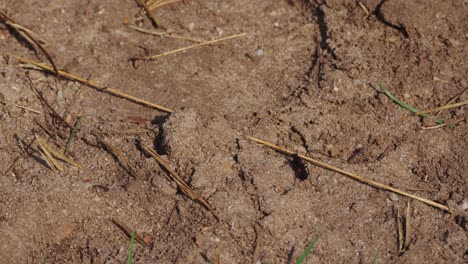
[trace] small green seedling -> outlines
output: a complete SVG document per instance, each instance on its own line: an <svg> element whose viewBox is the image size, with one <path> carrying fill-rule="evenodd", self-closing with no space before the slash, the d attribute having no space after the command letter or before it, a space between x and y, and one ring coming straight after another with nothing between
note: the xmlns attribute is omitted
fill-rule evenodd
<svg viewBox="0 0 468 264"><path fill-rule="evenodd" d="M135 229L132 233L129 249L128 257L127 260L127 264L132 264L133 262L133 256L134 246L136 234L136 230Z"/></svg>
<svg viewBox="0 0 468 264"><path fill-rule="evenodd" d="M296 263L297 264L301 264L305 259L317 242L318 242L319 238L318 236L306 249L304 253L300 256Z"/></svg>
<svg viewBox="0 0 468 264"><path fill-rule="evenodd" d="M372 261L372 264L377 264L377 261L380 254L380 250L377 250L377 252Z"/></svg>
<svg viewBox="0 0 468 264"><path fill-rule="evenodd" d="M391 94L385 86L379 83L377 83L380 88L385 94L388 97L393 101L405 109L411 112L416 114L418 111L418 110L411 106L401 101ZM436 122L439 125L444 123L445 122L441 119L437 119ZM419 116L423 117L427 117L429 115L427 114L422 114Z"/></svg>

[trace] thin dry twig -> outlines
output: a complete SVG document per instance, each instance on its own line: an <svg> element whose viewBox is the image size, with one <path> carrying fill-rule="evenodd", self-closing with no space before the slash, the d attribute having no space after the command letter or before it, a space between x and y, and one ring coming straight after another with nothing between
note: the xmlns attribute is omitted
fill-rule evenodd
<svg viewBox="0 0 468 264"><path fill-rule="evenodd" d="M401 209L397 208L396 220L397 224L398 243L398 254L401 254L403 251L404 253L404 237L403 232L404 234L400 210Z"/></svg>
<svg viewBox="0 0 468 264"><path fill-rule="evenodd" d="M411 211L410 202L408 202L407 205L404 216L401 215L399 208L397 208L397 215L396 215L398 237L398 241L399 247L398 254L401 255L408 249L411 242Z"/></svg>
<svg viewBox="0 0 468 264"><path fill-rule="evenodd" d="M204 42L197 44L177 49L159 54L154 55L149 57L139 58L135 58L133 59L146 60L151 60L165 56L180 52L199 47L207 45L215 44L216 43L227 40L244 36L248 35L246 33L242 33L240 34L233 35L226 37L222 38Z"/></svg>
<svg viewBox="0 0 468 264"><path fill-rule="evenodd" d="M410 222L411 216L411 212L410 201L408 201L406 210L405 219L405 241L404 248L405 250L409 248L411 233L411 220Z"/></svg>
<svg viewBox="0 0 468 264"><path fill-rule="evenodd" d="M462 106L468 104L468 100L465 101L453 104L447 104L447 105L435 108L421 111L419 111L415 114L419 115L422 115L427 114L433 112L445 110Z"/></svg>
<svg viewBox="0 0 468 264"><path fill-rule="evenodd" d="M302 159L307 161L313 164L341 174L360 182L367 184L371 186L392 192L417 200L448 212L453 213L450 209L446 206L424 198L408 193L384 184L368 179L358 175L338 168L328 164L294 152L285 148L281 147L260 139L239 133L249 139L258 143L269 147L275 150L291 155L295 154Z"/></svg>
<svg viewBox="0 0 468 264"><path fill-rule="evenodd" d="M39 50L44 54L51 65L55 73L58 74L58 69L55 64L52 58L45 48L43 47L44 41L40 40L32 31L20 25L15 22L9 17L4 13L0 10L0 21L4 23L14 30L16 32L31 45L34 49Z"/></svg>
<svg viewBox="0 0 468 264"><path fill-rule="evenodd" d="M162 7L163 6L173 3L182 1L180 0L163 0L159 1L157 0L152 3L148 4L148 8L151 10Z"/></svg>
<svg viewBox="0 0 468 264"><path fill-rule="evenodd" d="M463 121L467 118L465 116L464 118L458 119L453 121L447 122L443 124L432 126L423 126L421 129L425 130L436 129L446 126L454 125Z"/></svg>
<svg viewBox="0 0 468 264"><path fill-rule="evenodd" d="M61 70L58 71L59 76L61 76L67 79L79 82L85 84L85 85L96 89L102 91L104 91L115 96L117 96L142 105L160 110L165 112L172 113L173 110L163 106L149 102L116 90L108 87L97 84L86 79ZM52 68L46 65L18 56L12 54L12 56L25 63L33 65L41 69L46 71L53 72Z"/></svg>
<svg viewBox="0 0 468 264"><path fill-rule="evenodd" d="M127 26L133 29L142 33L153 35L163 38L164 37L176 39L192 41L192 42L201 43L204 41L196 38L182 36L166 32L167 31L161 31L151 30L145 29L137 26L131 25L129 25Z"/></svg>
<svg viewBox="0 0 468 264"><path fill-rule="evenodd" d="M165 170L169 172L170 177L177 185L184 194L194 201L198 202L211 212L215 216L218 221L220 221L220 218L216 212L208 203L203 197L196 192L186 183L182 179L169 165L166 161L163 160L161 156L152 149L144 145L140 146L157 161Z"/></svg>
<svg viewBox="0 0 468 264"><path fill-rule="evenodd" d="M363 3L359 1L358 4L365 13L366 14L364 18L367 18L370 14L369 10L367 8Z"/></svg>
<svg viewBox="0 0 468 264"><path fill-rule="evenodd" d="M43 146L47 149L47 151L57 158L74 166L84 171L85 169L85 167L79 163L75 161L70 157L62 153L63 152L59 150L51 145L48 144L44 141L42 141Z"/></svg>
<svg viewBox="0 0 468 264"><path fill-rule="evenodd" d="M63 167L56 161L50 153L49 150L49 145L44 141L36 134L35 135L36 140L38 143L39 147L41 151L41 154L43 158L52 170L55 172L63 171Z"/></svg>
<svg viewBox="0 0 468 264"><path fill-rule="evenodd" d="M152 13L150 8L147 6L143 0L137 0L138 4L142 6L145 10L148 16L148 17L152 22L154 27L157 28L161 27L160 24L157 19Z"/></svg>
<svg viewBox="0 0 468 264"><path fill-rule="evenodd" d="M19 105L15 103L11 103L15 106L19 108L24 109L31 112L39 114L42 114L42 112L38 110L33 109L25 106Z"/></svg>
<svg viewBox="0 0 468 264"><path fill-rule="evenodd" d="M130 163L130 162L126 156L117 148L112 145L96 135L95 135L97 139L98 139L100 143L117 157L125 167L126 170L136 178L141 180L142 178Z"/></svg>
<svg viewBox="0 0 468 264"><path fill-rule="evenodd" d="M112 218L111 221L120 229L129 237L131 237L133 230L125 224L118 220L114 218ZM141 244L148 247L152 247L152 245L144 240L144 238L135 231L135 239Z"/></svg>

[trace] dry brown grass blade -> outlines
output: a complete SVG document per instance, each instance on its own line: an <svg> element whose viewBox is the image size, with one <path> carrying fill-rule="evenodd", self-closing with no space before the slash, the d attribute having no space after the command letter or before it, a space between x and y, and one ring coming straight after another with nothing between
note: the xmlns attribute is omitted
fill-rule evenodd
<svg viewBox="0 0 468 264"><path fill-rule="evenodd" d="M141 180L142 178L138 173L133 167L128 159L120 150L109 143L100 138L101 137L96 136L96 137L99 141L101 143L118 158L128 171L136 178Z"/></svg>
<svg viewBox="0 0 468 264"><path fill-rule="evenodd" d="M397 210L396 219L397 225L398 243L398 254L401 254L403 251L404 253L404 242L403 229L403 225L401 219L400 209L398 207Z"/></svg>
<svg viewBox="0 0 468 264"><path fill-rule="evenodd" d="M442 127L454 125L463 121L467 118L465 117L463 118L451 121L447 121L446 123L434 126L422 126L421 129L426 130L437 129Z"/></svg>
<svg viewBox="0 0 468 264"><path fill-rule="evenodd" d="M402 216L399 209L397 209L397 224L398 236L399 250L398 254L401 255L408 249L411 241L411 211L410 202L408 202L407 205L404 216Z"/></svg>
<svg viewBox="0 0 468 264"><path fill-rule="evenodd" d="M51 65L55 73L58 74L58 69L55 64L52 58L45 48L43 46L44 41L38 39L32 31L20 25L15 22L4 13L0 10L0 20L10 27L11 28L27 41L33 48L38 49L44 54Z"/></svg>
<svg viewBox="0 0 468 264"><path fill-rule="evenodd" d="M227 40L244 36L248 35L246 33L242 33L240 34L233 35L226 37L222 38L204 42L197 44L177 49L159 54L144 58L135 58L133 59L147 60L151 60L165 56L180 52L199 47L207 45L215 44L216 43Z"/></svg>
<svg viewBox="0 0 468 264"><path fill-rule="evenodd" d="M149 19L150 19L154 27L157 28L161 27L161 26L156 17L152 14L151 9L147 6L143 0L137 0L138 4L142 6L145 10Z"/></svg>
<svg viewBox="0 0 468 264"><path fill-rule="evenodd" d="M60 70L59 69L58 75L67 79L79 82L96 89L128 100L136 103L140 104L166 112L171 113L173 112L173 110L160 105L155 104L138 98L105 86L100 85L90 81L84 78L76 76L70 73ZM18 56L12 54L10 55L16 58L22 62L30 64L40 68L45 71L54 72L52 68L46 65Z"/></svg>
<svg viewBox="0 0 468 264"><path fill-rule="evenodd" d="M19 105L15 103L11 103L15 106L19 108L24 109L31 112L39 114L42 114L42 112L38 110L33 109L25 106Z"/></svg>
<svg viewBox="0 0 468 264"><path fill-rule="evenodd" d="M38 140L39 144L43 148L47 150L47 152L51 154L57 158L66 162L80 169L81 170L85 170L85 167L79 163L75 161L71 158L63 154L62 151L61 151L54 147L49 144L48 144L36 135L36 139ZM64 169L62 168L63 169L58 169L61 171Z"/></svg>
<svg viewBox="0 0 468 264"><path fill-rule="evenodd" d="M408 201L406 210L405 219L405 237L404 250L408 249L409 248L411 233L411 211L410 202Z"/></svg>
<svg viewBox="0 0 468 264"><path fill-rule="evenodd" d="M309 162L313 164L341 174L358 181L374 187L392 192L411 198L430 205L448 212L453 213L450 209L446 206L424 198L408 193L392 187L363 177L358 175L338 168L328 164L311 158L301 154L298 154L292 151L285 148L281 147L260 139L243 134L246 138L247 138L258 143L269 147L280 152L285 153L289 155L297 154L300 158Z"/></svg>
<svg viewBox="0 0 468 264"><path fill-rule="evenodd" d="M35 134L36 141L38 142L39 147L41 151L41 154L43 158L54 172L63 171L63 167L54 159L50 153L48 148L48 144L44 141L37 135Z"/></svg>
<svg viewBox="0 0 468 264"><path fill-rule="evenodd" d="M201 43L204 41L202 40L190 37L181 36L163 31L148 30L137 26L131 25L129 25L127 26L139 32L156 36L163 38L164 37L176 39L192 41L192 42Z"/></svg>
<svg viewBox="0 0 468 264"><path fill-rule="evenodd" d="M216 250L216 257L215 264L221 264L221 247L219 243L218 244Z"/></svg>
<svg viewBox="0 0 468 264"><path fill-rule="evenodd" d="M363 18L367 18L370 14L369 10L367 8L363 3L359 1L358 4L365 13L365 17Z"/></svg>
<svg viewBox="0 0 468 264"><path fill-rule="evenodd" d="M462 106L468 104L468 100L465 101L453 104L447 104L447 105L435 108L421 111L417 112L416 114L420 116L421 115L422 115L434 112L445 110Z"/></svg>
<svg viewBox="0 0 468 264"><path fill-rule="evenodd" d="M140 146L157 161L165 170L169 172L171 179L177 184L181 191L191 199L201 204L213 214L216 218L216 219L220 221L220 218L216 212L201 195L191 189L191 187L187 185L177 173L171 168L167 162L162 159L154 150L144 145Z"/></svg>
<svg viewBox="0 0 468 264"><path fill-rule="evenodd" d="M158 0L152 3L148 4L148 8L151 10L162 7L163 6L173 3L182 1L180 0L162 0L158 1Z"/></svg>
<svg viewBox="0 0 468 264"><path fill-rule="evenodd" d="M125 224L120 221L116 219L112 218L111 221L120 229L130 238L132 235L133 230ZM135 233L135 239L141 244L148 247L152 247L152 245L146 242L143 237L136 232Z"/></svg>

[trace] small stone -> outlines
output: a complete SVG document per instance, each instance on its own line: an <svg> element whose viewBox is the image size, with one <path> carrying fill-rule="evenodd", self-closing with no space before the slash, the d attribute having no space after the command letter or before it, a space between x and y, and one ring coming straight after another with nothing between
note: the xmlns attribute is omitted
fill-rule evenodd
<svg viewBox="0 0 468 264"><path fill-rule="evenodd" d="M195 23L192 22L188 24L187 27L189 31L193 31L193 30L195 27Z"/></svg>
<svg viewBox="0 0 468 264"><path fill-rule="evenodd" d="M462 211L464 211L468 209L468 201L466 200L464 200L460 207Z"/></svg>
<svg viewBox="0 0 468 264"><path fill-rule="evenodd" d="M398 195L397 195L394 193L390 193L388 197L391 201L398 201L399 200Z"/></svg>
<svg viewBox="0 0 468 264"><path fill-rule="evenodd" d="M263 56L264 54L264 50L262 49L257 49L255 53L257 56Z"/></svg>
<svg viewBox="0 0 468 264"><path fill-rule="evenodd" d="M273 26L276 28L278 28L280 26L279 22L274 22Z"/></svg>

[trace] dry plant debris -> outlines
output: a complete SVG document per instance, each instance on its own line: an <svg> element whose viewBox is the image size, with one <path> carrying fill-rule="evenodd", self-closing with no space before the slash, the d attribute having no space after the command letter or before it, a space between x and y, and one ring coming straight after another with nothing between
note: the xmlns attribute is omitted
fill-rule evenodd
<svg viewBox="0 0 468 264"><path fill-rule="evenodd" d="M41 151L41 155L52 171L56 172L63 171L63 167L59 164L57 162L50 153L48 149L49 145L44 141L36 134L35 133L35 137L38 143L39 147Z"/></svg>
<svg viewBox="0 0 468 264"><path fill-rule="evenodd" d="M405 211L405 215L401 217L400 209L398 208L395 210L397 211L396 218L397 225L398 241L398 254L401 255L408 249L411 242L411 211L410 202L408 202L407 207Z"/></svg>
<svg viewBox="0 0 468 264"><path fill-rule="evenodd" d="M85 170L85 167L71 158L62 153L63 152L48 144L41 138L37 135L35 135L36 139L38 142L39 146L46 156L47 157L46 162L50 162L55 166L50 166L53 168L54 167L58 170L61 171L63 170L62 166L59 165L52 156L53 156L78 168L81 170Z"/></svg>
<svg viewBox="0 0 468 264"><path fill-rule="evenodd" d="M182 36L164 31L151 30L145 29L137 26L131 25L129 25L127 26L139 32L143 33L157 36L162 38L164 37L176 39L192 41L193 42L200 43L204 41L196 38Z"/></svg>
<svg viewBox="0 0 468 264"><path fill-rule="evenodd" d="M130 164L130 162L126 156L117 148L112 145L101 138L97 136L96 137L102 145L118 158L121 163L128 172L133 176L138 179L142 179L142 178L138 173L134 167Z"/></svg>
<svg viewBox="0 0 468 264"><path fill-rule="evenodd" d="M208 203L203 197L196 192L186 183L182 179L169 165L164 159L152 149L144 145L140 146L161 165L165 170L169 172L170 179L175 182L182 192L186 195L192 200L197 202L201 204L215 216L218 221L222 220L221 219L216 212Z"/></svg>
<svg viewBox="0 0 468 264"><path fill-rule="evenodd" d="M137 0L137 3L143 7L146 12L146 13L148 17L151 21L154 27L157 28L161 27L161 26L156 17L152 14L151 10L146 4L143 0Z"/></svg>
<svg viewBox="0 0 468 264"><path fill-rule="evenodd" d="M53 70L57 75L58 73L58 69L55 64L52 58L47 51L43 46L45 42L37 37L32 31L20 25L15 22L4 13L0 10L0 21L4 23L11 28L16 32L31 45L34 49L39 50L44 54L49 62L52 66Z"/></svg>
<svg viewBox="0 0 468 264"><path fill-rule="evenodd" d="M243 33L239 34L233 35L218 39L208 41L177 49L147 57L141 57L143 58L138 57L132 58L135 60L152 60L165 56L180 52L199 47L214 44L223 41L240 37L248 35L246 33Z"/></svg>
<svg viewBox="0 0 468 264"><path fill-rule="evenodd" d="M179 2L182 0L157 0L153 1L148 1L147 4L148 8L151 10L161 7L165 5L177 2Z"/></svg>
<svg viewBox="0 0 468 264"><path fill-rule="evenodd" d="M127 225L120 221L114 218L112 218L111 221L120 229L130 238L131 237L133 232L131 228ZM147 242L142 236L137 233L139 232L135 232L135 239L141 244L148 247L152 247L152 244Z"/></svg>
<svg viewBox="0 0 468 264"><path fill-rule="evenodd" d="M453 108L460 107L464 105L468 104L468 100L461 102L452 104L448 104L444 106L439 107L431 109L420 111L415 114L419 115L422 115L434 112L445 110Z"/></svg>
<svg viewBox="0 0 468 264"><path fill-rule="evenodd" d="M347 171L338 168L328 164L311 158L301 154L298 154L292 151L282 147L278 146L266 141L253 137L244 134L240 134L247 138L260 144L271 148L278 151L286 154L291 155L297 154L297 156L313 164L341 174L358 181L369 185L375 187L408 197L422 202L431 205L435 207L446 211L452 213L452 211L446 206L424 198L408 193L384 184L377 182Z"/></svg>
<svg viewBox="0 0 468 264"><path fill-rule="evenodd" d="M111 88L97 84L86 79L58 69L58 75L67 79L79 82L96 89L102 91L104 91L115 96L121 97L133 102L140 104L166 112L170 113L174 111L169 108L156 104L147 101L127 94ZM54 72L52 68L48 66L41 63L30 60L29 59L14 55L11 55L16 58L22 62L30 64L40 68L40 69L45 71Z"/></svg>

